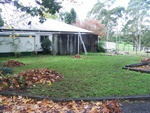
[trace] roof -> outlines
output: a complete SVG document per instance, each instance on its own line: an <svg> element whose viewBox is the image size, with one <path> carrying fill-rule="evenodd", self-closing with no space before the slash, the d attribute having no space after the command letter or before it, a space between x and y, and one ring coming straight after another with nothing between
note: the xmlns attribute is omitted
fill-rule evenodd
<svg viewBox="0 0 150 113"><path fill-rule="evenodd" d="M37 18L29 18L31 19L24 20L15 24L13 24L13 28L16 30L31 31L43 31L50 32L48 31L53 32L73 32L78 33L76 32L88 33L92 33L92 31L89 31L75 26L67 24L63 22L57 21L59 20L47 19L43 24L39 23L39 19ZM13 29L8 26L3 26L5 27L0 27L1 29L5 30L8 29L6 30L11 30ZM31 24L29 26L28 24L31 20Z"/></svg>

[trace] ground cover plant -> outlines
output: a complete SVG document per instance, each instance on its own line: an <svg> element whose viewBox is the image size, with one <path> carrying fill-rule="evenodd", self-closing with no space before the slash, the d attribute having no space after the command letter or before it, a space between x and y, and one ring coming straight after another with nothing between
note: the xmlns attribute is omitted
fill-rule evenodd
<svg viewBox="0 0 150 113"><path fill-rule="evenodd" d="M49 96L55 98L64 98L95 97L117 96L134 95L141 95L148 94L150 93L150 89L149 84L150 78L148 74L144 74L130 71L122 70L123 65L132 64L138 62L142 59L144 59L140 56L130 56L128 55L124 56L120 55L111 56L107 56L103 54L91 54L91 53L86 56L87 55L81 55L81 58L77 59L76 59L71 56L55 56L45 55L31 56L19 58L0 58L0 60L4 62L10 59L17 60L26 64L28 64L27 65L20 67L14 67L13 69L15 74L28 70L42 68L46 68L57 71L57 72L61 73L64 77L60 82L54 83L50 85L40 84L35 85L31 88L27 90L28 93L36 95L44 95Z"/></svg>

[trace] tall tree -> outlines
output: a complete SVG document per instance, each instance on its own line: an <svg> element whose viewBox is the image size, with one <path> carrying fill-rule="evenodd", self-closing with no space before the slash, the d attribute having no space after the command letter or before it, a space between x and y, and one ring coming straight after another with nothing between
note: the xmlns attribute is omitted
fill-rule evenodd
<svg viewBox="0 0 150 113"><path fill-rule="evenodd" d="M86 30L93 31L93 33L94 33L100 36L104 36L105 34L105 25L100 23L98 20L90 19L86 19L83 21L79 21L79 20L75 22L77 23L73 24L75 26L86 29Z"/></svg>
<svg viewBox="0 0 150 113"><path fill-rule="evenodd" d="M143 35L144 37L143 33L147 28L148 27L144 24L146 23L150 25L150 21L148 20L150 15L150 1L148 0L130 0L130 3L129 1L128 6L126 10L126 24L124 30L125 31L132 36L132 41L133 39L134 44L138 50L141 50L141 45Z"/></svg>
<svg viewBox="0 0 150 113"><path fill-rule="evenodd" d="M110 33L114 30L113 29L112 27L117 25L117 23L118 17L122 17L124 9L125 8L121 7L111 8L111 5L116 1L114 0L104 0L104 2L102 2L98 1L94 6L90 12L88 14L89 17L95 18L99 20L100 22L101 20L101 23L106 25L106 40L108 41L110 37Z"/></svg>
<svg viewBox="0 0 150 113"><path fill-rule="evenodd" d="M4 22L1 16L2 9L0 7L0 27L4 25Z"/></svg>
<svg viewBox="0 0 150 113"><path fill-rule="evenodd" d="M45 15L45 13L49 13L53 15L53 13L54 15L57 11L58 13L61 7L60 3L61 4L62 3L55 1L57 0L35 0L35 1L37 5L38 6L33 6L29 4L30 5L24 5L18 0L1 0L0 3L1 4L5 5L6 4L11 4L15 6L19 11L26 12L26 13L31 15L32 16L39 16L40 22L42 23L46 20Z"/></svg>
<svg viewBox="0 0 150 113"><path fill-rule="evenodd" d="M61 13L60 15L62 20L66 23L68 24L72 24L76 22L77 16L76 12L75 11L73 7L70 11L70 12Z"/></svg>
<svg viewBox="0 0 150 113"><path fill-rule="evenodd" d="M3 20L1 17L1 14L0 17L0 27L4 25L4 21Z"/></svg>

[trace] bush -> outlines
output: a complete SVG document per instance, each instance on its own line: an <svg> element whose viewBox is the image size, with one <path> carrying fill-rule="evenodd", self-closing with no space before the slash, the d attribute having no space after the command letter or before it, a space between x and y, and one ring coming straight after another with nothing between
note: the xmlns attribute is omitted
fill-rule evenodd
<svg viewBox="0 0 150 113"><path fill-rule="evenodd" d="M44 55L45 54L49 54L51 50L51 40L50 42L49 38L46 38L42 41L41 46L43 50Z"/></svg>
<svg viewBox="0 0 150 113"><path fill-rule="evenodd" d="M20 58L21 56L21 52L14 52L16 58Z"/></svg>
<svg viewBox="0 0 150 113"><path fill-rule="evenodd" d="M104 46L104 43L103 42L99 42L98 45L98 52L102 52L105 53L106 51L103 46Z"/></svg>
<svg viewBox="0 0 150 113"><path fill-rule="evenodd" d="M0 75L4 75L11 74L13 73L12 68L2 67L0 67Z"/></svg>

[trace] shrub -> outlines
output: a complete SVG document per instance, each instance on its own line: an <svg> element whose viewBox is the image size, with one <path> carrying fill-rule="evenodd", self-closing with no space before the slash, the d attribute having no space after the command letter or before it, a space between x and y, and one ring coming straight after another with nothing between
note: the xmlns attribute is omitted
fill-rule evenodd
<svg viewBox="0 0 150 113"><path fill-rule="evenodd" d="M105 53L106 51L103 46L104 46L104 43L103 42L99 42L98 45L98 52L102 52Z"/></svg>
<svg viewBox="0 0 150 113"><path fill-rule="evenodd" d="M3 75L12 74L13 72L12 68L2 67L0 67L0 75Z"/></svg>
<svg viewBox="0 0 150 113"><path fill-rule="evenodd" d="M46 38L42 41L41 46L43 50L43 53L46 54L50 53L51 49L51 40L50 42L49 38Z"/></svg>
<svg viewBox="0 0 150 113"><path fill-rule="evenodd" d="M16 58L20 58L21 56L21 52L14 52Z"/></svg>

